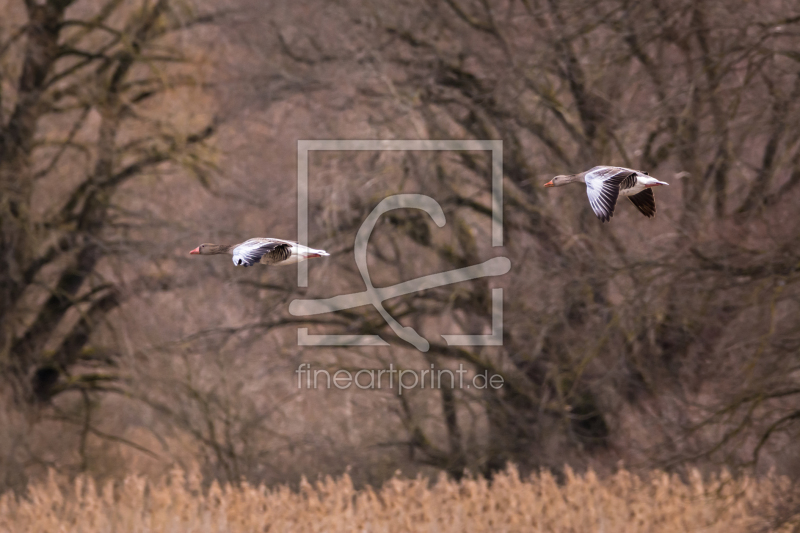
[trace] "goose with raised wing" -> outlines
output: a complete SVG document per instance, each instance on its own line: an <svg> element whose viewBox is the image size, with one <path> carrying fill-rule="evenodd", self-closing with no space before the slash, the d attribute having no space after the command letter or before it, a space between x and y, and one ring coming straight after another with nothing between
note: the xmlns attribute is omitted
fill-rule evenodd
<svg viewBox="0 0 800 533"><path fill-rule="evenodd" d="M304 261L310 258L321 257L330 255L326 251L310 248L291 241L274 238L253 238L239 244L229 245L222 245L207 243L202 244L188 253L195 255L212 255L227 254L232 255L234 265L248 267L256 264L271 265L288 265Z"/></svg>
<svg viewBox="0 0 800 533"><path fill-rule="evenodd" d="M658 186L669 185L650 176L646 172L622 167L610 166L596 166L586 171L572 175L558 175L543 186L548 187L556 187L578 182L585 183L590 204L597 217L604 222L608 221L613 216L618 197L623 196L628 197L641 213L649 218L654 217L656 212L655 198L652 188Z"/></svg>

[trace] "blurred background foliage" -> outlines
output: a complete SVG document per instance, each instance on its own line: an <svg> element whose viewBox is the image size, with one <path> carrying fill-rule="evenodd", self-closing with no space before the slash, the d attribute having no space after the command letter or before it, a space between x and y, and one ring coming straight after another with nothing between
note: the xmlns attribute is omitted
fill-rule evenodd
<svg viewBox="0 0 800 533"><path fill-rule="evenodd" d="M18 489L48 469L114 479L129 472L158 476L176 465L200 464L208 479L274 483L349 470L355 484L380 483L397 471L459 477L466 471L489 476L513 462L525 473L539 468L613 471L621 462L632 469L741 468L800 477L800 315L798 309L800 246L800 6L786 0L572 0L322 1L0 0L0 324L0 488ZM310 244L333 254L310 265L309 289L297 289L294 268L235 269L226 258L190 258L186 252L201 242L235 243L257 235L295 239L297 140L298 139L502 139L504 151L504 248L491 248L490 156L484 152L314 152L310 160ZM383 197L400 192L428 194L444 207L448 224L440 229L418 211L395 211L381 218L369 245L370 272L377 287L477 263L500 254L512 259L511 273L388 300L386 310L432 342L425 354L398 340L371 306L305 322L287 314L290 300L363 291L351 250L361 221ZM298 390L295 371L301 362L324 369L464 367L504 375L502 390L420 389L401 397L389 390ZM580 187L546 191L540 186L554 175L579 172L599 163L636 167L672 185L657 191L658 216L649 221L623 201L610 225L596 220ZM490 332L491 288L504 287L504 342L502 347L448 347L439 334ZM381 334L392 347L311 349L296 346L298 324L313 332Z"/></svg>

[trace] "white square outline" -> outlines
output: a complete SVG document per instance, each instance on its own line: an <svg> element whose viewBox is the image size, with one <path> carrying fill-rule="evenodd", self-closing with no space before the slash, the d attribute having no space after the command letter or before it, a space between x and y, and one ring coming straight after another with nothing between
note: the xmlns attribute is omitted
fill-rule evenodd
<svg viewBox="0 0 800 533"><path fill-rule="evenodd" d="M308 247L308 187L309 151L491 151L492 185L492 247L499 247L503 245L503 192L502 186L503 140L298 140L298 200L297 204L298 222L298 243ZM503 289L497 288L492 290L492 333L488 335L441 335L449 345L502 345L503 304ZM389 345L378 335L308 335L308 328L298 328L298 345L308 346L333 345ZM298 262L298 287L308 287L308 262Z"/></svg>

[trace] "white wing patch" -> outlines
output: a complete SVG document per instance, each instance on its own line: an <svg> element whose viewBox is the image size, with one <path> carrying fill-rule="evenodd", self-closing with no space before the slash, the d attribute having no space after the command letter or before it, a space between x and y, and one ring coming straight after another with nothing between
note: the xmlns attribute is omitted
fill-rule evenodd
<svg viewBox="0 0 800 533"><path fill-rule="evenodd" d="M613 215L620 190L621 182L636 172L630 169L618 167L596 167L586 174L585 179L587 190L587 194L592 208L597 217L604 222L608 222Z"/></svg>

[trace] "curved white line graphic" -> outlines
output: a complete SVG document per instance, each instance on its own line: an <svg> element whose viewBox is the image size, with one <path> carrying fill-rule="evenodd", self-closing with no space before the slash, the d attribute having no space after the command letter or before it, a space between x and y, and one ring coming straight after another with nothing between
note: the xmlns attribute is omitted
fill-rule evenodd
<svg viewBox="0 0 800 533"><path fill-rule="evenodd" d="M438 202L429 196L417 194L401 194L386 198L377 205L363 223L356 236L354 250L356 263L366 287L366 291L321 299L295 300L290 303L289 312L294 316L305 316L321 314L371 304L375 307L387 323L398 336L424 353L429 350L429 343L412 328L402 326L383 307L382 302L388 299L411 293L483 277L503 275L509 271L511 266L510 260L505 257L495 257L480 264L426 276L382 288L375 288L371 281L367 264L367 249L369 238L380 216L391 210L403 208L418 208L429 214L438 227L443 227L446 222L444 213Z"/></svg>

